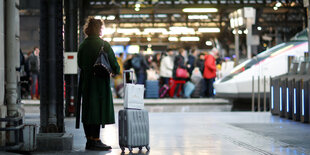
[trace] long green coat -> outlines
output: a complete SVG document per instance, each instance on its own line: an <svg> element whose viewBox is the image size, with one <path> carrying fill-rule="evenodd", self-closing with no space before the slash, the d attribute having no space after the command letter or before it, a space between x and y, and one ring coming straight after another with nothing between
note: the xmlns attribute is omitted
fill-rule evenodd
<svg viewBox="0 0 310 155"><path fill-rule="evenodd" d="M93 70L93 66L99 54L100 48L104 42L104 49L108 54L109 61L114 73L119 73L120 68L115 57L115 55L109 43L102 40L97 36L89 36L82 42L79 48L78 53L78 65L81 70L80 76L82 88L82 122L86 124L101 124L103 128L105 124L111 124L115 123L113 101L110 85L110 78L109 76L102 78L94 76Z"/></svg>

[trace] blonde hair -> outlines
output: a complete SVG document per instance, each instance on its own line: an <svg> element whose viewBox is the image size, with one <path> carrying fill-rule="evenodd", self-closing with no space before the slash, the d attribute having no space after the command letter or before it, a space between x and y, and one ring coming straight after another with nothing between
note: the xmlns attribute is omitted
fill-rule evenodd
<svg viewBox="0 0 310 155"><path fill-rule="evenodd" d="M88 17L88 18L84 26L84 29L83 30L85 35L89 36L90 35L94 35L99 36L100 34L103 23L103 21L99 19L95 19L94 17Z"/></svg>

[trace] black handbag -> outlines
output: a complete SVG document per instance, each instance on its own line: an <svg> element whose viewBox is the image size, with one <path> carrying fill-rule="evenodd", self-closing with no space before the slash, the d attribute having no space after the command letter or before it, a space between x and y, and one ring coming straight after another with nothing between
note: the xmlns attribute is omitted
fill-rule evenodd
<svg viewBox="0 0 310 155"><path fill-rule="evenodd" d="M100 49L99 55L94 65L93 66L94 71L94 75L100 77L109 77L112 73L113 75L113 73L108 57L107 53L104 50L104 45L102 45Z"/></svg>

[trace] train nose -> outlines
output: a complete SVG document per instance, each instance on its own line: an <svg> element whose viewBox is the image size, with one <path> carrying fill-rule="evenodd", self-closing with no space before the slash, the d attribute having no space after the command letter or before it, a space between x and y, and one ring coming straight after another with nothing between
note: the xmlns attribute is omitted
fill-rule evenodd
<svg viewBox="0 0 310 155"><path fill-rule="evenodd" d="M216 91L216 96L223 97L221 96L225 97L228 94L237 94L238 92L238 90L236 85L236 81L235 79L231 79L227 81L222 82L224 81L223 80L219 80L215 81L214 86L214 87Z"/></svg>

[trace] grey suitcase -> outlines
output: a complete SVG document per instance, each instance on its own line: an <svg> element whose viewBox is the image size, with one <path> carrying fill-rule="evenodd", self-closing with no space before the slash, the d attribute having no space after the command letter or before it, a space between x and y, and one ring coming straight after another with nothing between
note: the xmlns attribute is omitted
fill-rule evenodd
<svg viewBox="0 0 310 155"><path fill-rule="evenodd" d="M142 147L146 147L147 151L151 150L150 149L149 144L149 122L148 111L144 110L124 109L125 110L120 110L118 114L119 120L119 145L123 152L125 151L125 147L127 147L131 153L132 152L133 148L138 147L141 151Z"/></svg>

